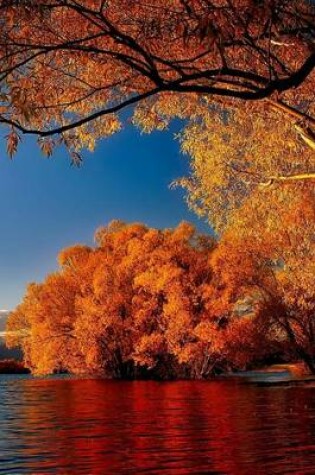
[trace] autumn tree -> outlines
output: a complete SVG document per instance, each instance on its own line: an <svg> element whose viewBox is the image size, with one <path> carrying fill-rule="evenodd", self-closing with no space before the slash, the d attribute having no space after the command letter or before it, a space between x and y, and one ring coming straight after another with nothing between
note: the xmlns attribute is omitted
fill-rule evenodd
<svg viewBox="0 0 315 475"><path fill-rule="evenodd" d="M46 278L45 284L31 284L22 303L10 315L7 328L7 343L9 347L19 346L23 350L25 364L34 372L43 373L49 373L63 371L77 366L77 359L81 357L78 347L75 347L75 337L73 333L73 327L75 319L74 310L74 304L75 292L71 282L59 274L53 274Z"/></svg>
<svg viewBox="0 0 315 475"><path fill-rule="evenodd" d="M204 0L159 0L152 5L144 1L58 0L1 1L0 50L0 75L1 97L0 122L12 127L8 137L9 154L14 154L20 139L19 133L38 135L41 148L49 156L56 144L62 142L69 148L74 162L79 160L78 152L83 146L93 149L95 140L120 130L119 111L126 107L140 105L135 110L135 121L145 112L147 118L143 127L164 128L170 117L183 116L191 118L190 107L218 104L229 110L231 106L246 101L261 101L266 109L272 108L286 115L282 122L298 122L303 134L313 141L314 111L314 75L315 57L313 45L315 32L314 25L315 12L313 3L305 0L284 1L222 0L211 2ZM184 96L186 104L180 104Z"/></svg>
<svg viewBox="0 0 315 475"><path fill-rule="evenodd" d="M206 219L213 228L220 234L232 221L237 219L237 213L247 201L253 198L256 208L268 201L271 207L274 200L278 203L282 200L283 206L306 186L309 190L309 197L314 196L315 171L315 154L311 147L307 147L296 130L289 124L278 120L278 115L273 111L259 111L247 106L242 110L233 108L228 114L222 109L213 115L205 108L185 129L180 138L182 150L189 155L190 175L174 182L185 189L188 204L198 215ZM260 219L267 219L268 208L264 207L266 214L265 218L260 213Z"/></svg>
<svg viewBox="0 0 315 475"><path fill-rule="evenodd" d="M314 243L315 221L315 212L314 191L305 184L293 192L289 184L280 194L279 189L271 191L273 199L262 202L259 192L244 204L243 208L237 212L234 220L226 230L221 239L218 247L211 259L212 266L224 305L214 297L214 305L219 304L219 309L232 317L239 304L260 317L263 330L260 336L269 335L273 342L277 342L292 357L302 359L311 371L315 373L315 348L314 329L315 319L314 276L315 248Z"/></svg>
<svg viewBox="0 0 315 475"><path fill-rule="evenodd" d="M191 225L183 223L174 230L154 230L140 224L127 225L120 222L114 222L96 232L97 247L93 249L83 246L75 246L64 250L59 254L60 271L47 277L43 284L31 284L23 301L9 317L7 342L10 346L18 345L23 349L27 363L36 373L66 370L76 373L99 373L112 377L133 377L146 374L164 378L190 374L188 362L180 357L184 345L194 338L193 329L204 316L205 310L202 287L211 280L208 259L214 245L213 239L198 235Z"/></svg>
<svg viewBox="0 0 315 475"><path fill-rule="evenodd" d="M146 269L135 278L135 286L137 293L134 298L135 310L135 324L139 327L141 336L135 348L134 359L142 363L152 366L164 364L164 373L171 369L171 376L201 376L194 369L191 361L184 357L185 347L192 341L196 339L194 332L196 326L205 316L205 301L203 295L203 287L211 281L211 271L208 263L208 259L213 247L213 240L205 236L201 237L197 236L193 226L183 223L173 232L166 230L162 236L163 244L161 249L157 248L149 253L149 257ZM209 351L209 360L211 355ZM184 365L181 369L180 365Z"/></svg>

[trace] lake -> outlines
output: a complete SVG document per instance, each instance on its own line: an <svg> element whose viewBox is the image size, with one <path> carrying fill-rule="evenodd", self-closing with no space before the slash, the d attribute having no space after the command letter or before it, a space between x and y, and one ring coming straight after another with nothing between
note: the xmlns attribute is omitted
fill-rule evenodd
<svg viewBox="0 0 315 475"><path fill-rule="evenodd" d="M36 379L29 376L0 376L0 474L28 474L32 475L57 474L67 475L144 474L182 475L191 474L239 474L243 475L276 474L315 474L315 388L312 384L297 386L281 386L261 387L256 384L248 384L243 380L223 380L204 382L123 382L92 379L76 379L60 377Z"/></svg>

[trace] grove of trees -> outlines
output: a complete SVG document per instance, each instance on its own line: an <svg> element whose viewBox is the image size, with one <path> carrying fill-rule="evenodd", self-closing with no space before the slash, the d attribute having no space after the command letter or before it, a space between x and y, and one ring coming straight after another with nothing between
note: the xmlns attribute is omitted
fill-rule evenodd
<svg viewBox="0 0 315 475"><path fill-rule="evenodd" d="M175 229L156 230L140 224L127 224L115 221L96 232L96 248L78 245L65 249L59 254L60 271L50 275L40 284L30 284L23 301L9 317L7 328L7 342L9 346L19 346L23 351L26 365L36 373L67 371L74 373L91 373L117 378L173 378L177 377L206 378L216 373L253 367L281 358L302 358L313 372L315 359L313 329L314 301L307 276L314 265L314 260L290 283L290 270L271 262L275 255L255 240L251 241L229 235L218 243L211 238L197 233L191 224L182 223ZM267 240L268 236L262 236L261 241Z"/></svg>
<svg viewBox="0 0 315 475"><path fill-rule="evenodd" d="M0 0L0 123L8 128L7 147L10 157L15 153L23 134L35 135L44 154L50 156L57 145L65 145L74 163L81 164L81 149L93 150L98 140L120 131L127 117L144 132L167 129L172 119L180 119L184 127L178 137L182 151L189 156L190 174L175 181L173 185L183 187L190 207L210 223L217 235L217 241L199 235L188 225L182 225L174 231L149 229L141 224L127 225L115 223L98 232L96 249L78 246L63 251L60 256L61 271L47 277L43 284L31 284L22 303L10 316L8 342L22 346L29 367L38 372L66 370L77 372L96 372L117 377L135 377L143 375L205 377L214 372L251 366L280 354L287 358L301 358L315 373L314 270L315 255L315 2L310 0L158 0L153 3L142 0Z"/></svg>

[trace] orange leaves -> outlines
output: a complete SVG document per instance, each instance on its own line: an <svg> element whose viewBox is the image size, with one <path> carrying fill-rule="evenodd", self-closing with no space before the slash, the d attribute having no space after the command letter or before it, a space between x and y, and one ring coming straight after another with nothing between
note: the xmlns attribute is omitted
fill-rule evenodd
<svg viewBox="0 0 315 475"><path fill-rule="evenodd" d="M82 148L93 150L97 140L120 130L119 120L111 114L131 105L146 100L135 110L134 121L146 132L155 129L164 130L172 117L194 119L194 109L185 98L195 94L202 103L204 96L211 99L211 109L215 101L230 110L234 98L249 99L268 97L273 98L274 91L284 91L281 97L303 117L314 117L313 93L314 89L313 60L309 47L315 37L312 28L315 7L309 2L298 0L284 3L279 0L260 4L251 0L216 1L210 5L207 1L156 0L153 5L143 0L135 2L120 0L102 3L92 0L81 3L60 3L57 7L49 2L6 2L2 9L1 49L0 53L6 102L5 119L11 124L18 124L24 133L52 134L77 129L70 140L76 153ZM53 150L45 143L43 152L49 156Z"/></svg>
<svg viewBox="0 0 315 475"><path fill-rule="evenodd" d="M7 146L7 152L10 158L11 160L17 151L18 147L18 145L21 140L20 136L13 130L6 136Z"/></svg>
<svg viewBox="0 0 315 475"><path fill-rule="evenodd" d="M87 262L89 256L92 251L88 246L78 245L73 246L65 249L60 252L58 256L58 261L61 267L75 270L77 266L78 267L83 266L85 262Z"/></svg>
<svg viewBox="0 0 315 475"><path fill-rule="evenodd" d="M209 251L198 245L198 236L192 226L183 223L174 230L158 231L137 223L129 225L116 221L98 231L98 247L94 249L78 245L63 250L59 255L60 271L47 277L42 285L30 287L22 303L12 315L9 326L24 337L13 340L22 346L34 371L47 372L62 367L74 372L99 372L114 377L123 377L127 368L132 369L134 375L140 366L142 371L159 371L161 358L172 358L177 361L182 347L189 338L190 329L203 317L203 307L195 304L200 301L206 272Z"/></svg>
<svg viewBox="0 0 315 475"><path fill-rule="evenodd" d="M54 146L55 145L54 142L50 139L40 139L39 138L38 143L43 154L47 157L51 157L53 152Z"/></svg>
<svg viewBox="0 0 315 475"><path fill-rule="evenodd" d="M77 373L98 373L114 378L147 377L169 378L175 376L205 378L216 372L247 367L261 361L275 351L283 348L288 336L283 330L288 324L295 339L307 348L314 348L308 336L314 310L313 286L314 272L314 249L308 246L309 235L314 235L314 222L307 221L307 227L301 231L297 251L292 246L294 222L287 221L289 238L282 240L275 235L277 246L269 240L273 237L262 223L258 234L248 238L235 228L230 230L215 247L207 236L199 236L191 225L182 222L176 229L156 230L139 223L128 224L116 220L97 232L97 245L94 249L79 244L63 250L59 255L60 270L48 276L42 284L29 286L22 303L10 316L8 326L8 340L11 345L18 344L24 351L26 360L35 372L49 372L62 369ZM310 218L311 201L306 208L306 217ZM289 206L288 215L295 215Z"/></svg>

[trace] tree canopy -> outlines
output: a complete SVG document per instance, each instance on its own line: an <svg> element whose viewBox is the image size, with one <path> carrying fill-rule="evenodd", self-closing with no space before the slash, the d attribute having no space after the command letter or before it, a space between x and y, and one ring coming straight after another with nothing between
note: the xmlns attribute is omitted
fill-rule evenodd
<svg viewBox="0 0 315 475"><path fill-rule="evenodd" d="M181 97L196 94L201 102L205 96L211 101L223 103L227 108L236 101L259 101L283 111L290 117L302 122L304 132L313 136L309 129L314 123L315 8L313 2L305 0L215 0L158 0L152 4L145 1L63 0L3 0L0 4L1 17L0 32L0 77L1 97L0 122L14 127L8 138L8 148L10 155L15 151L19 140L18 132L37 134L43 150L48 156L58 141L51 138L56 134L69 148L75 161L80 158L76 155L81 147L93 148L95 140L118 131L121 125L117 112L126 107L138 104L148 109L147 118L161 128L166 121L158 102L168 105L167 116L188 115L180 106Z"/></svg>
<svg viewBox="0 0 315 475"><path fill-rule="evenodd" d="M189 155L190 175L174 182L184 188L189 206L200 216L204 218L220 233L239 218L242 207L247 203L247 209L251 207L252 227L258 218L268 227L268 220L280 228L285 224L278 221L279 208L285 209L294 203L304 209L300 197L308 190L307 201L315 203L314 187L315 173L315 152L305 144L291 123L279 120L278 112L255 109L244 105L243 109L231 109L228 114L222 109L212 113L204 106L181 134L180 138L182 150Z"/></svg>

